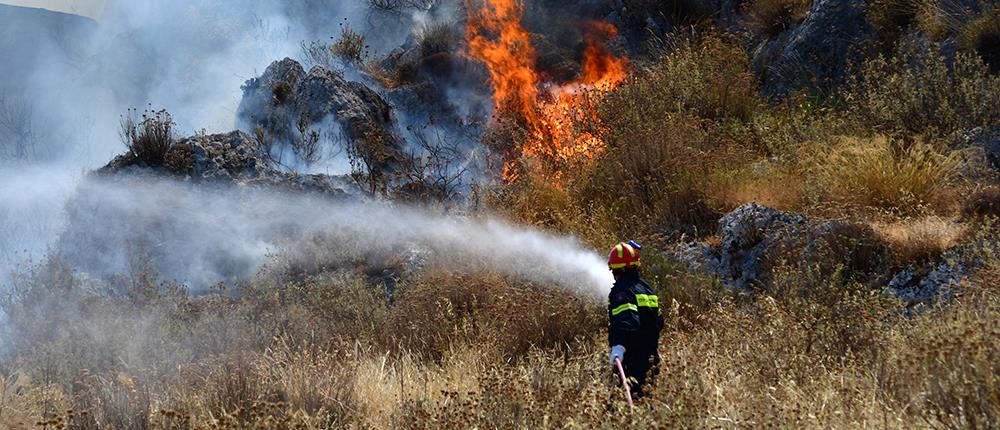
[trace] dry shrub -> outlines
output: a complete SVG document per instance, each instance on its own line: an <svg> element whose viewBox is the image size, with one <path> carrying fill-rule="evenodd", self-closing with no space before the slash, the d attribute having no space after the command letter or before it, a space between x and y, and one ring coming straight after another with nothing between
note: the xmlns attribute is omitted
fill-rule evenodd
<svg viewBox="0 0 1000 430"><path fill-rule="evenodd" d="M891 134L937 136L949 136L979 126L986 126L1000 121L1000 75L991 75L988 67L979 57L965 53L958 53L951 66L942 55L931 48L923 48L914 43L904 43L897 54L891 58L879 56L866 62L859 79L847 97L861 121Z"/></svg>
<svg viewBox="0 0 1000 430"><path fill-rule="evenodd" d="M278 285L263 283L252 286L243 292L254 307L250 310L255 316L255 325L261 330L279 332L294 339L321 338L326 339L326 344L354 340L371 341L380 337L387 317L387 295L384 284L376 280L371 286L365 282L367 278L360 270L343 270L309 277L300 281L292 281Z"/></svg>
<svg viewBox="0 0 1000 430"><path fill-rule="evenodd" d="M964 202L961 211L963 216L967 219L971 219L987 217L996 217L1000 216L1000 187L988 186L979 189L972 193Z"/></svg>
<svg viewBox="0 0 1000 430"><path fill-rule="evenodd" d="M729 299L718 278L709 274L682 267L644 240L642 278L657 291L661 308L665 316L665 324L668 330L677 330L688 331L703 326L703 319L720 303Z"/></svg>
<svg viewBox="0 0 1000 430"><path fill-rule="evenodd" d="M777 243L761 256L759 262L764 271L759 277L762 289L778 299L807 300L810 304L825 305L838 303L842 299L840 290L849 285L863 285L871 282L884 274L886 249L885 243L872 228L865 224L843 221L830 221L803 227L789 227L790 233L776 236Z"/></svg>
<svg viewBox="0 0 1000 430"><path fill-rule="evenodd" d="M656 123L633 128L613 140L614 144L597 160L587 173L587 177L574 191L577 201L589 206L605 205L615 221L614 230L620 237L635 236L640 233L656 232L676 237L682 234L699 237L712 230L721 214L711 207L705 192L710 181L707 173L728 162L734 162L735 156L725 154L724 144L702 129L702 120L680 114L662 118Z"/></svg>
<svg viewBox="0 0 1000 430"><path fill-rule="evenodd" d="M978 2L969 2L958 0L924 0L919 3L916 20L922 30L936 40L954 38L961 49L978 54L995 74L1000 68L1000 20L1000 5L990 1Z"/></svg>
<svg viewBox="0 0 1000 430"><path fill-rule="evenodd" d="M163 166L167 154L174 145L175 137L173 131L174 123L170 115L166 110L154 111L145 111L140 118L136 110L130 109L126 115L121 119L120 138L131 154L137 159L149 166Z"/></svg>
<svg viewBox="0 0 1000 430"><path fill-rule="evenodd" d="M553 230L578 236L586 243L596 248L605 246L618 240L611 212L603 202L595 202L588 206L580 204L576 199L578 197L565 187L561 187L543 175L538 170L528 167L520 180L495 189L486 195L487 205L503 215L520 223Z"/></svg>
<svg viewBox="0 0 1000 430"><path fill-rule="evenodd" d="M753 0L745 6L746 12L747 26L756 34L767 38L771 38L800 23L804 20L812 4L812 0Z"/></svg>
<svg viewBox="0 0 1000 430"><path fill-rule="evenodd" d="M454 343L493 345L507 359L520 359L532 348L560 348L588 337L602 326L601 302L558 289L513 283L496 275L463 276L433 271L429 275L402 291L394 300L389 323L391 327L389 343L398 342L402 348L428 357L440 359Z"/></svg>
<svg viewBox="0 0 1000 430"><path fill-rule="evenodd" d="M632 236L650 229L663 233L697 235L712 230L719 215L708 203L709 175L718 168L740 164L745 160L745 151L735 143L719 123L749 121L760 106L756 98L756 82L748 71L746 54L737 47L711 36L699 42L688 44L666 55L647 73L632 77L598 102L599 132L608 149L586 169L572 188L575 202L584 207L606 206L615 220L616 233L621 236Z"/></svg>
<svg viewBox="0 0 1000 430"><path fill-rule="evenodd" d="M188 143L177 143L165 154L164 161L164 165L172 172L183 174L191 173L194 167L195 157L194 149Z"/></svg>
<svg viewBox="0 0 1000 430"><path fill-rule="evenodd" d="M365 39L363 35L352 30L345 22L340 23L341 33L338 39L329 47L330 51L344 60L350 62L361 63L367 55L367 45L365 45Z"/></svg>
<svg viewBox="0 0 1000 430"><path fill-rule="evenodd" d="M889 244L899 266L905 266L911 263L920 263L935 260L946 250L956 246L966 238L967 226L950 219L932 215L913 219L904 219L893 222L879 222L873 223L873 227Z"/></svg>
<svg viewBox="0 0 1000 430"><path fill-rule="evenodd" d="M445 21L433 21L423 25L417 33L417 43L420 49L421 56L425 58L436 54L449 53L453 52L457 47L460 41L460 37L453 23Z"/></svg>
<svg viewBox="0 0 1000 430"><path fill-rule="evenodd" d="M888 209L905 213L919 211L924 204L936 209L945 208L948 204L944 194L949 183L956 175L960 160L953 151L938 148L930 144L917 142L905 145L880 136L871 139L841 138L828 150L817 157L813 171L816 190L824 197L840 203L865 207Z"/></svg>

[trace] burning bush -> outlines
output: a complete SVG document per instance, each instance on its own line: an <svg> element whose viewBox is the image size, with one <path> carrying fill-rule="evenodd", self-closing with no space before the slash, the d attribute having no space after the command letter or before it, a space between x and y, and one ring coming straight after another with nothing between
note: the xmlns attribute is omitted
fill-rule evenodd
<svg viewBox="0 0 1000 430"><path fill-rule="evenodd" d="M562 165L575 159L592 157L604 147L595 133L593 105L591 95L609 90L623 80L629 67L627 59L615 56L604 43L617 37L617 28L601 21L589 23L585 34L586 48L583 53L582 70L578 78L570 82L545 82L537 67L535 50L532 44L531 34L521 26L523 5L513 0L488 0L482 8L471 12L467 23L466 39L471 56L484 63L488 71L493 89L494 107L497 117L510 125L502 125L519 134L512 147L505 148L503 156L505 161L504 178L509 181L518 179L523 158L538 158L547 170L554 173L561 171ZM578 125L588 121L592 127L583 128Z"/></svg>

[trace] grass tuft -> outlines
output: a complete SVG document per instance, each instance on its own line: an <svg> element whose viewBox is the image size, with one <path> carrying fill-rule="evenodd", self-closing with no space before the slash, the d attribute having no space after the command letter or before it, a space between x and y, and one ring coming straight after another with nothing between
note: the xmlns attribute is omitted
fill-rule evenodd
<svg viewBox="0 0 1000 430"><path fill-rule="evenodd" d="M956 154L927 143L914 143L907 145L881 136L871 139L841 138L816 160L815 173L816 186L821 193L836 201L860 207L887 209L904 212L919 210L923 206L929 206L933 209L946 209L948 204L945 191L949 183L956 175L960 160Z"/></svg>

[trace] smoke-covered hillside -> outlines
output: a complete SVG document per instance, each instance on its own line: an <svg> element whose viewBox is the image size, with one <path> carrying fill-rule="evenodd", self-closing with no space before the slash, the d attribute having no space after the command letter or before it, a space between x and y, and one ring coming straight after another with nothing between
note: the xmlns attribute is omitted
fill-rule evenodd
<svg viewBox="0 0 1000 430"><path fill-rule="evenodd" d="M0 278L0 424L6 428L220 428L859 427L993 427L1000 416L997 401L1000 246L1000 5L991 0L806 0L684 1L596 0L74 1L43 9L0 4ZM606 251L630 238L641 244L642 277L654 291L665 323L659 342L659 374L631 410L607 365L610 274Z"/></svg>

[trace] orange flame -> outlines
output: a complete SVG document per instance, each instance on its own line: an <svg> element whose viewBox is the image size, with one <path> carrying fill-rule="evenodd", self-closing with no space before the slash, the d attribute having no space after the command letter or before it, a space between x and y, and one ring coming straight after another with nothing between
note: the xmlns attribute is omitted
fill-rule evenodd
<svg viewBox="0 0 1000 430"><path fill-rule="evenodd" d="M470 55L486 65L492 85L494 106L497 113L513 114L528 131L527 139L515 153L505 155L504 178L509 181L516 179L516 167L521 156L539 156L550 162L563 163L579 157L592 157L604 148L604 142L590 132L577 132L574 127L585 120L593 124L597 122L596 113L586 94L610 90L625 78L629 68L628 59L615 57L602 42L617 37L617 30L613 25L603 22L588 22L585 27L586 48L583 53L582 70L577 80L566 83L544 82L536 68L535 53L530 34L520 25L524 6L516 0L483 0L483 7L475 8L472 4L473 0L467 0L469 12L466 37Z"/></svg>

